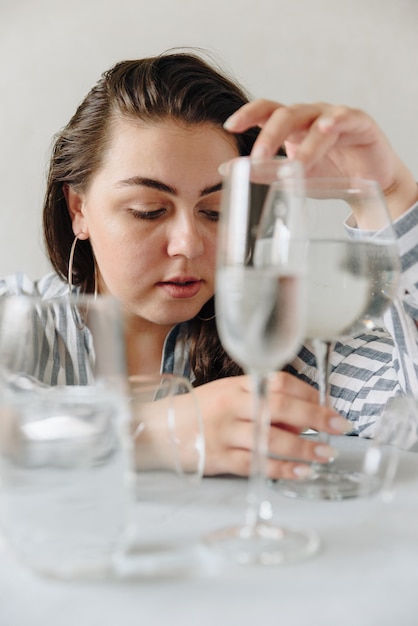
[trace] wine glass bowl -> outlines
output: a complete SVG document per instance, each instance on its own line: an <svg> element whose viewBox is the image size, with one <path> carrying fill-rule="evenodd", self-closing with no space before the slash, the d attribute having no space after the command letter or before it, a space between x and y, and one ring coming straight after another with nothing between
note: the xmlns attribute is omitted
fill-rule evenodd
<svg viewBox="0 0 418 626"><path fill-rule="evenodd" d="M308 226L309 230L308 297L309 315L307 321L307 337L312 339L335 340L341 337L353 335L353 331L373 328L381 322L381 317L395 296L399 275L399 261L396 240L382 192L375 181L360 179L310 179L306 180Z"/></svg>

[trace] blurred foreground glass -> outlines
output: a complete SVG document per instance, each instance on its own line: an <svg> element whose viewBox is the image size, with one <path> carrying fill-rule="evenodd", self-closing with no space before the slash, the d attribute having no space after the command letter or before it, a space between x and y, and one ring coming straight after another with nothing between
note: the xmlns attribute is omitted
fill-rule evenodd
<svg viewBox="0 0 418 626"><path fill-rule="evenodd" d="M253 408L254 438L248 487L247 510L242 526L223 528L206 537L207 545L239 563L275 564L300 559L315 552L319 544L317 536L311 531L286 529L272 523L272 507L266 487L266 469L270 420L268 397L269 374L282 367L294 357L300 346L305 333L306 228L303 212L304 188L301 164L283 159L253 159L241 157L223 165L223 188L219 232L216 284L216 321L221 341L228 354L250 375L253 385Z"/></svg>
<svg viewBox="0 0 418 626"><path fill-rule="evenodd" d="M21 296L0 299L0 529L16 556L35 571L48 576L62 578L97 577L107 576L112 568L112 558L120 543L126 520L126 492L123 485L126 472L125 436L128 422L128 411L124 388L126 380L122 319L117 302L107 297L80 296L43 300Z"/></svg>
<svg viewBox="0 0 418 626"><path fill-rule="evenodd" d="M195 496L203 474L205 445L201 415L196 395L189 381L185 377L169 374L129 377L129 402L132 419L131 426L131 439L133 464L129 476L130 507L129 520L123 549L118 556L115 569L121 577L175 575L191 573L202 566L199 536L193 539L191 528L184 524L176 524L176 513L184 508Z"/></svg>

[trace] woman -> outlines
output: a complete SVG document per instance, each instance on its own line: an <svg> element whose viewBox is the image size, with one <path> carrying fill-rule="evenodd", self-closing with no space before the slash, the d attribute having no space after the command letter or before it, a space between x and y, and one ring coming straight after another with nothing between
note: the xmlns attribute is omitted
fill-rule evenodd
<svg viewBox="0 0 418 626"><path fill-rule="evenodd" d="M239 155L275 155L284 143L289 157L301 159L310 175L356 175L378 179L384 189L393 218L399 218L400 235L417 219L418 207L403 215L417 200L417 189L411 173L400 161L375 123L363 112L321 104L288 107L268 101L250 101L239 86L196 55L171 53L148 59L118 63L99 80L57 138L52 155L44 207L44 229L46 245L55 272L35 284L18 285L16 276L3 281L1 292L26 291L48 297L67 291L69 285L76 290L113 294L133 316L128 331L128 365L131 375L163 370L186 374L193 380L202 407L207 446L205 473L248 474L252 436L249 381L223 351L216 332L213 303L216 236L221 187L220 164ZM377 334L346 348L346 357L335 363L332 379L335 410L318 407L313 356L306 347L288 368L272 377L270 451L278 455L325 463L335 453L330 446L298 438L301 430L310 427L336 434L351 430L350 422L367 433L389 397L402 392L399 357L396 349L388 348L388 336ZM345 393L346 378L338 370L347 363L358 369L358 352L364 369L364 356L369 344L382 358L369 360L370 380L362 381L356 397L348 402ZM286 463L271 459L268 468L270 476L302 477L310 471L308 464Z"/></svg>

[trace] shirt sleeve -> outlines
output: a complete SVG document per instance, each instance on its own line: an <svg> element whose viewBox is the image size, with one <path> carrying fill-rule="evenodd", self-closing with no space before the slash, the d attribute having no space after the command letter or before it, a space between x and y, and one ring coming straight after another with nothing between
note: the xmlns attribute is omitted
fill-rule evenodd
<svg viewBox="0 0 418 626"><path fill-rule="evenodd" d="M72 312L59 297L68 294L68 285L53 273L46 275L38 281L33 281L25 273L15 273L0 280L0 298L11 296L27 296L47 300L52 299L55 303L48 313L48 318L39 317L31 328L26 329L26 336L33 348L33 358L27 364L27 370L20 378L20 382L25 386L86 385L91 381L91 370L90 359L93 352L90 333L86 327L82 329L76 324ZM21 333L21 328L11 320L8 334L2 337L0 352L12 354L13 348L14 333ZM0 310L3 316L8 308Z"/></svg>
<svg viewBox="0 0 418 626"><path fill-rule="evenodd" d="M15 273L0 279L0 296L24 295L35 296L39 295L37 288L36 282L32 281L25 273Z"/></svg>
<svg viewBox="0 0 418 626"><path fill-rule="evenodd" d="M44 299L54 298L68 293L68 285L63 281L54 273L47 274L37 281L32 280L26 273L18 272L0 279L0 296L26 295L34 297L38 297ZM75 287L74 292L78 291Z"/></svg>
<svg viewBox="0 0 418 626"><path fill-rule="evenodd" d="M394 345L393 362L403 394L418 396L418 390L418 202L404 215L394 223L398 244L401 263L401 277L397 295L392 306L387 311L384 318L385 325L394 339Z"/></svg>

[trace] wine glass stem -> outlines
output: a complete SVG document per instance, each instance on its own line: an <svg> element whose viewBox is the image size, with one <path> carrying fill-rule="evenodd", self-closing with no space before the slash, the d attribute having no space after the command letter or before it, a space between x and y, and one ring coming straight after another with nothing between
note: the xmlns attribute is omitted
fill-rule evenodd
<svg viewBox="0 0 418 626"><path fill-rule="evenodd" d="M330 365L330 360L331 354L334 348L335 342L316 339L313 342L319 377L319 402L321 406L328 407L330 406L330 385L329 381ZM319 432L319 440L326 443L330 442L328 433Z"/></svg>
<svg viewBox="0 0 418 626"><path fill-rule="evenodd" d="M268 403L268 375L257 372L252 372L251 377L253 385L253 417L254 431L253 448L248 486L247 503L246 528L249 534L255 532L258 523L263 522L271 518L272 514L271 509L271 504L266 494L266 470L270 421L270 415Z"/></svg>

